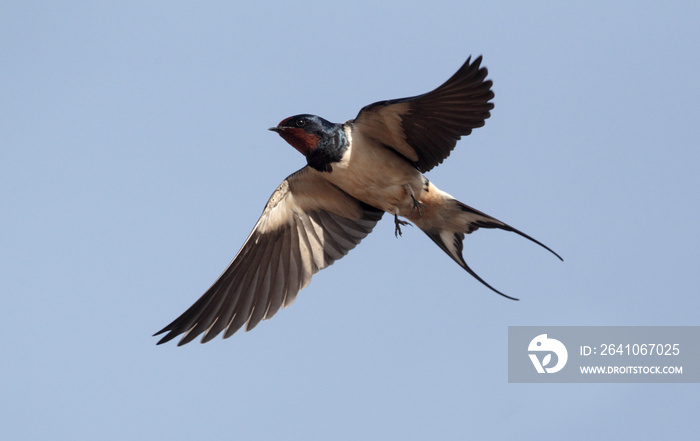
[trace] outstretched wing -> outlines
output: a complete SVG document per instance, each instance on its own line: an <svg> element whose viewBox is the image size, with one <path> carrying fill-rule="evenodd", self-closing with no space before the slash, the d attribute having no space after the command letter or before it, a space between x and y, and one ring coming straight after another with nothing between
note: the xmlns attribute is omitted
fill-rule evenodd
<svg viewBox="0 0 700 441"><path fill-rule="evenodd" d="M471 62L471 56L458 71L442 85L431 92L413 97L377 102L364 107L352 123L355 130L359 130L362 134L394 150L412 162L421 172L425 172L440 164L451 152L460 138L470 134L473 129L483 126L494 106L490 101L494 96L491 90L492 82L485 79L488 73L486 67L480 67L482 56Z"/></svg>
<svg viewBox="0 0 700 441"><path fill-rule="evenodd" d="M344 256L370 233L384 212L359 201L328 182L316 171L308 167L304 167L284 180L270 198L259 220L241 249L217 281L184 313L156 334L167 333L157 344L165 343L181 334L185 334L178 345L186 344L205 331L202 343L207 342L224 330L224 338L228 338L247 322L246 330L251 330L263 319L269 319L282 307L290 306L298 292L310 282L312 275Z"/></svg>

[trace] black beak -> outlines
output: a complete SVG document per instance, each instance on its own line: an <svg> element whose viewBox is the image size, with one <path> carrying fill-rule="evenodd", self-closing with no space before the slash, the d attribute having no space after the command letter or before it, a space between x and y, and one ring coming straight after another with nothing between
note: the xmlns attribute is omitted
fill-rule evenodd
<svg viewBox="0 0 700 441"><path fill-rule="evenodd" d="M273 131L279 133L282 129L279 127L272 127L267 130Z"/></svg>

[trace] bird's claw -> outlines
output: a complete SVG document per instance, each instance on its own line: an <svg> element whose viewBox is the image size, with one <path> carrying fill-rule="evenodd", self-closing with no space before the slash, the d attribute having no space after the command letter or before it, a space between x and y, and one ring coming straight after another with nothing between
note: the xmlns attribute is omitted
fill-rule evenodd
<svg viewBox="0 0 700 441"><path fill-rule="evenodd" d="M414 212L418 211L417 212L419 218L422 217L422 208L425 208L425 205L420 202L411 194L411 197L413 204L411 211L410 216L413 220Z"/></svg>
<svg viewBox="0 0 700 441"><path fill-rule="evenodd" d="M395 237L397 238L400 236L402 236L402 232L400 226L402 225L406 225L411 226L413 225L406 221L399 220L397 215L395 215Z"/></svg>

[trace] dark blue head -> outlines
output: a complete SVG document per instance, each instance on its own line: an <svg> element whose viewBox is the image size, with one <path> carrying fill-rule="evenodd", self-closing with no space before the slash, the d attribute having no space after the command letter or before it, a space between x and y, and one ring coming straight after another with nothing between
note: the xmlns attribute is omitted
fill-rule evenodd
<svg viewBox="0 0 700 441"><path fill-rule="evenodd" d="M316 115L300 114L282 120L277 126L269 129L276 132L291 145L306 157L309 165L320 171L331 171L330 164L339 161L348 143L342 124L332 123Z"/></svg>
<svg viewBox="0 0 700 441"><path fill-rule="evenodd" d="M269 129L276 132L291 145L301 153L305 155L317 148L324 137L337 126L318 116L306 114L302 114L283 119L277 126Z"/></svg>

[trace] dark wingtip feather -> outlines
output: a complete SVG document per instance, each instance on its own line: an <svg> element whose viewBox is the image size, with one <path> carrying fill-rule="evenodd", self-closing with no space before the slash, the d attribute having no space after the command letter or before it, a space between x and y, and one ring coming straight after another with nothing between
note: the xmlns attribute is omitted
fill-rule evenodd
<svg viewBox="0 0 700 441"><path fill-rule="evenodd" d="M160 345L166 343L171 340L177 335L170 333L162 337L156 344L156 345ZM166 328L152 335L155 336L162 334L162 333L167 331L167 328Z"/></svg>

